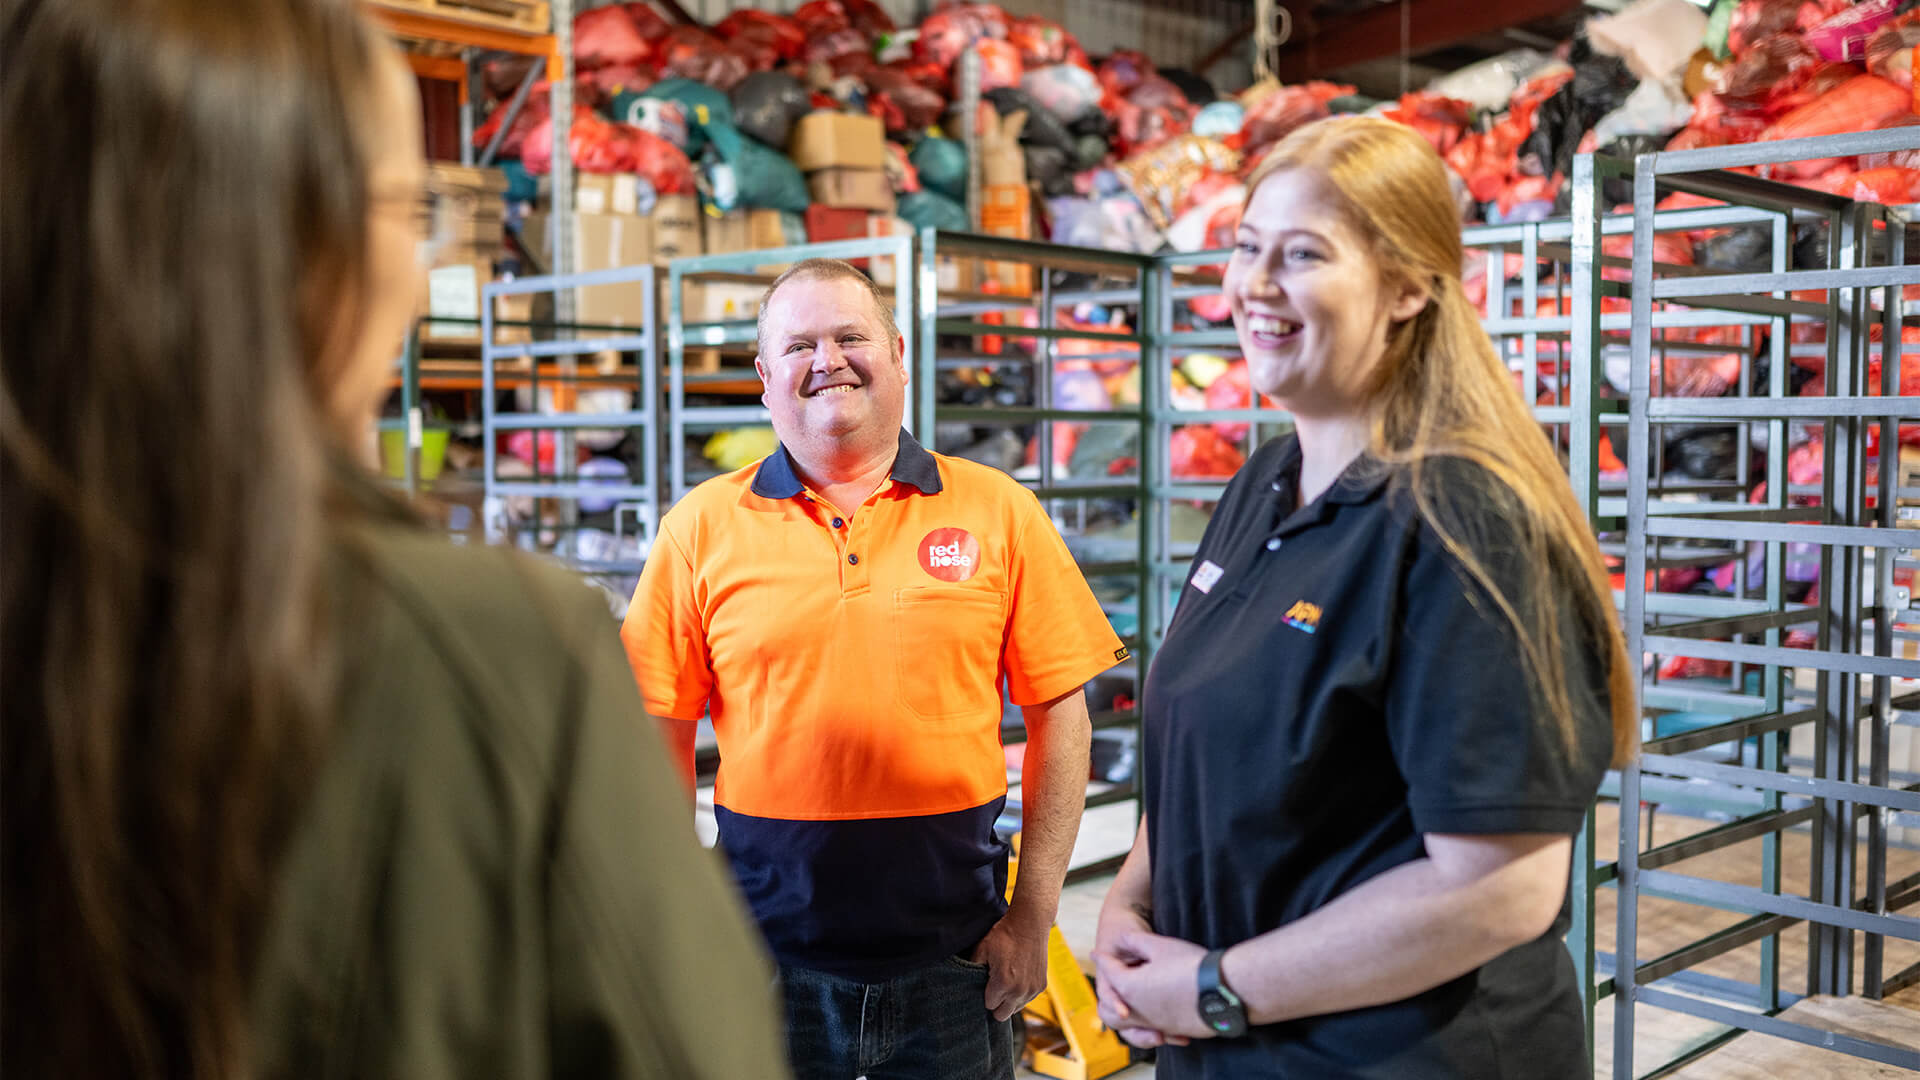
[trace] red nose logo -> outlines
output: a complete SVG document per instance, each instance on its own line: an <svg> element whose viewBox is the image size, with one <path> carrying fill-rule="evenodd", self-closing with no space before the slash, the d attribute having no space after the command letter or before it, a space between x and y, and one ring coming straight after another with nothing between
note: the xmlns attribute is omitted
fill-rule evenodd
<svg viewBox="0 0 1920 1080"><path fill-rule="evenodd" d="M942 528L930 532L919 544L918 554L920 565L934 578L950 582L961 582L973 577L979 566L979 543L970 533L958 528Z"/></svg>

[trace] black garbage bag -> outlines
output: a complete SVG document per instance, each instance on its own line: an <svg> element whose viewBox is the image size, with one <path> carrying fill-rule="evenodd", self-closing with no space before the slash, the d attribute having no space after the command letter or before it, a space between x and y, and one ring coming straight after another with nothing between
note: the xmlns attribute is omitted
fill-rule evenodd
<svg viewBox="0 0 1920 1080"><path fill-rule="evenodd" d="M1028 179L1039 183L1045 195L1050 197L1071 194L1073 190L1073 162L1068 153L1055 147L1028 145L1023 148Z"/></svg>
<svg viewBox="0 0 1920 1080"><path fill-rule="evenodd" d="M1717 230L1695 248L1695 265L1731 273L1756 273L1770 271L1772 263L1771 227L1757 224Z"/></svg>
<svg viewBox="0 0 1920 1080"><path fill-rule="evenodd" d="M1792 269L1805 269L1825 269L1829 263L1829 253L1830 227L1824 222L1796 226L1793 235Z"/></svg>
<svg viewBox="0 0 1920 1080"><path fill-rule="evenodd" d="M1380 104L1378 100L1362 95L1354 94L1330 99L1327 103L1328 112L1336 115L1365 113Z"/></svg>
<svg viewBox="0 0 1920 1080"><path fill-rule="evenodd" d="M1097 107L1091 107L1081 113L1066 124L1067 132L1076 137L1097 136L1105 139L1111 136L1114 127L1113 119Z"/></svg>
<svg viewBox="0 0 1920 1080"><path fill-rule="evenodd" d="M733 122L741 131L768 146L785 148L795 122L811 109L810 94L800 82L789 75L774 70L751 74L731 91L729 97L733 112Z"/></svg>
<svg viewBox="0 0 1920 1080"><path fill-rule="evenodd" d="M1572 159L1583 137L1598 121L1619 106L1634 89L1639 81L1620 58L1594 54L1584 36L1575 38L1571 56L1575 76L1538 107L1534 131L1521 146L1521 158L1532 158L1541 175L1571 174Z"/></svg>
<svg viewBox="0 0 1920 1080"><path fill-rule="evenodd" d="M1002 118L1023 110L1029 115L1019 140L1026 145L1050 146L1071 154L1073 147L1073 139L1059 119L1023 91L1012 88L997 88L984 94Z"/></svg>
<svg viewBox="0 0 1920 1080"><path fill-rule="evenodd" d="M1676 470L1691 478L1708 481L1736 479L1737 475L1737 456L1739 445L1737 428L1723 426L1697 426L1679 428L1669 432L1664 445L1666 462L1670 470Z"/></svg>
<svg viewBox="0 0 1920 1080"><path fill-rule="evenodd" d="M1082 135L1075 138L1072 162L1075 171L1082 171L1098 167L1105 159L1110 148L1109 140L1103 135Z"/></svg>
<svg viewBox="0 0 1920 1080"><path fill-rule="evenodd" d="M1658 151L1671 139L1671 135L1636 134L1621 136L1600 149L1601 154L1629 163L1633 162L1640 154ZM1633 202L1633 180L1630 175L1622 178L1607 178L1602 185L1602 198L1610 207Z"/></svg>
<svg viewBox="0 0 1920 1080"><path fill-rule="evenodd" d="M1220 99L1218 93L1207 79L1191 71L1174 68L1160 68L1157 73L1163 78L1174 84L1194 107L1202 107Z"/></svg>

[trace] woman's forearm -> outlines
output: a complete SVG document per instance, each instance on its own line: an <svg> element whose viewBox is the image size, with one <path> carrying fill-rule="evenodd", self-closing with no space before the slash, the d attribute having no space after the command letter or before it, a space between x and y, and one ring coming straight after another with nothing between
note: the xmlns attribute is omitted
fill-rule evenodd
<svg viewBox="0 0 1920 1080"><path fill-rule="evenodd" d="M1515 845L1509 857L1473 866L1445 865L1430 857L1405 864L1367 881L1311 915L1229 949L1223 958L1222 977L1244 1002L1251 1023L1260 1024L1367 1007L1403 999L1450 981L1547 932L1564 896L1569 845L1566 837L1487 838Z"/></svg>

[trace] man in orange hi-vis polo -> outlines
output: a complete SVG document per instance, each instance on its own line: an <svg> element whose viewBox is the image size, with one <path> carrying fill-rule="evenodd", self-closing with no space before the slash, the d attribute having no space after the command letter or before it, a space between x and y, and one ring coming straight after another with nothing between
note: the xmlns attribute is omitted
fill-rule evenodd
<svg viewBox="0 0 1920 1080"><path fill-rule="evenodd" d="M665 515L621 633L649 710L663 721L691 780L695 724L710 709L722 759L714 793L721 845L781 966L793 1063L800 1080L999 1080L1014 1075L1009 1016L1046 986L1046 942L1084 803L1091 733L1082 685L1127 655L1034 494L989 467L929 453L904 431L906 360L886 299L858 271L841 261L806 260L775 281L762 305L757 367L781 446L765 460L699 486ZM1022 708L1030 737L1022 775L1023 857L1011 905L1004 900L1007 848L993 830L1008 794L999 731L1004 695Z"/></svg>

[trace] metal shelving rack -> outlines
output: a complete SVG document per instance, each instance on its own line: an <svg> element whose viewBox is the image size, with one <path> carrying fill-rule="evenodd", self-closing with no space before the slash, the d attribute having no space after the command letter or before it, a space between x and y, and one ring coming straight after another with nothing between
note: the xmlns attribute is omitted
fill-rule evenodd
<svg viewBox="0 0 1920 1080"><path fill-rule="evenodd" d="M1102 603L1123 630L1130 615L1134 632L1119 634L1133 655L1113 672L1131 679L1132 708L1107 708L1090 701L1094 730L1139 729L1138 699L1152 651L1143 616L1151 563L1147 483L1155 451L1148 425L1146 359L1159 314L1151 259L1141 255L926 229L918 236L918 360L914 374L918 415L936 443L943 425L995 428L1034 426L1038 438L1034 474L1021 477L1059 524L1085 521L1094 502L1108 500L1131 501L1135 533L1128 554L1091 550L1100 541L1079 535L1071 524L1062 530L1090 584L1126 580L1132 598ZM1127 424L1135 433L1138 463L1130 475L1087 482L1055 468L1055 424ZM1053 400L1053 375L1060 361L1132 362L1141 378L1142 404L1101 410L1064 408ZM1031 404L940 405L936 387L942 370L1002 365L1029 367L1032 378ZM1022 294L939 288L941 266L948 259L972 265L983 259L1032 267L1032 291ZM1084 302L1135 310L1135 329L1124 333L1059 326L1058 310ZM1132 801L1138 819L1137 781L1089 795L1088 809ZM1113 871L1123 854L1070 868L1069 881ZM1051 280L1055 269L1094 276L1095 286L1057 290ZM1062 342L1084 342L1112 349L1061 357ZM1002 737L1009 744L1024 741L1024 729L1008 727ZM1037 312L1036 327L1019 324L1022 312ZM1004 339L1003 351L993 352L984 346L991 337ZM1033 341L1030 355L1014 339ZM952 447L929 445L948 453Z"/></svg>
<svg viewBox="0 0 1920 1080"><path fill-rule="evenodd" d="M637 574L659 517L657 351L655 332L655 267L637 266L582 273L551 275L490 283L484 287L481 320L481 361L485 491L490 517L505 499L559 500L576 507L580 499L613 500L616 537L625 539L620 527L629 513L637 520L642 559L596 559L562 553L560 559L585 574L623 576ZM556 325L556 340L499 343L492 302L498 296L549 293L558 301L580 287L639 283L645 297L637 329ZM627 390L636 395L634 409L613 413L501 411L498 394L506 377L530 388L537 408L544 359L561 359L561 371L547 376L556 398L584 387ZM589 481L571 473L572 435L583 429L624 429L637 435L642 448L640 476L624 484ZM553 436L555 475L522 481L499 476L497 443L503 433L529 430L537 441L543 433ZM577 357L607 352L635 355L631 374L603 375L577 369ZM543 526L536 521L522 537L532 541ZM525 370L502 371L512 361L526 361Z"/></svg>
<svg viewBox="0 0 1920 1080"><path fill-rule="evenodd" d="M1730 684L1703 691L1646 685L1641 702L1648 714L1691 708L1728 717L1707 727L1653 738L1621 777L1613 1075L1634 1077L1635 1008L1648 1004L1722 1026L1645 1076L1667 1075L1745 1031L1756 1031L1891 1065L1920 1069L1920 1051L1781 1018L1798 996L1780 984L1781 935L1807 922L1808 995L1854 993L1854 933L1865 935L1862 990L1875 999L1920 980L1920 964L1886 973L1885 937L1920 942L1920 920L1896 912L1920 897L1920 875L1887 881L1888 813L1920 811L1920 786L1890 777L1888 734L1920 701L1895 681L1920 677L1920 661L1895 656L1895 623L1920 614L1893 574L1917 566L1899 526L1893 453L1869 485L1868 430L1896 448L1899 422L1920 420L1920 398L1899 398L1899 362L1882 365L1879 397L1867 393L1872 329L1899 343L1906 310L1899 293L1920 280L1907 246L1907 213L1724 170L1920 148L1920 137L1902 130L1645 155L1635 165L1627 459L1625 608L1629 655L1698 657L1736 664ZM1655 237L1700 222L1655 211L1661 194L1675 190L1726 201L1728 209L1688 213L1748 214L1771 230L1771 270L1763 273L1725 273L1655 263ZM1763 391L1743 363L1740 397L1680 398L1664 393L1663 328L1736 324L1768 330L1770 368ZM1662 490L1657 459L1668 428L1700 423L1732 427L1742 448L1765 430L1765 500L1748 502L1744 468L1729 492ZM1638 955L1641 898L1658 897L1745 916L1722 930L1643 962ZM1678 547L1684 558L1741 560L1735 597L1706 597L1649 588L1647 573ZM1688 789L1705 790L1727 822L1658 847L1641 839L1642 803L1685 797ZM1794 326L1823 325L1827 397L1790 397L1788 364ZM1686 859L1758 838L1761 844L1758 886L1700 877L1667 868ZM1824 481L1812 493L1788 485L1789 436L1804 425L1818 429L1824 450ZM1810 892L1805 898L1782 891L1783 832L1803 826L1811 828ZM1819 545L1818 602L1791 602L1786 589L1786 545ZM1790 270L1788 241L1794 224L1812 221L1830 231L1823 268ZM1703 962L1758 943L1759 977L1753 984L1694 971ZM1788 757L1790 733L1811 732L1814 758L1803 766ZM1746 581L1747 544L1764 550L1764 581ZM1813 631L1812 649L1784 647L1791 629ZM1809 695L1788 677L1793 670L1817 672ZM1818 495L1817 507L1793 504L1802 494ZM1865 851L1857 841L1862 816L1868 822Z"/></svg>
<svg viewBox="0 0 1920 1080"><path fill-rule="evenodd" d="M689 406L686 401L690 386L697 393L704 383L758 381L753 370L697 373L687 372L687 351L693 348L739 350L757 343L757 323L754 319L688 324L685 319L685 289L689 282L716 281L737 284L771 285L781 267L809 258L855 259L893 259L894 318L906 342L907 363L912 364L915 351L911 237L901 236L814 243L775 249L683 257L667 263L667 473L666 506L676 502L708 475L696 475L685 445L688 434L769 422L768 410L762 404L742 405ZM915 427L911 400L905 422L909 431Z"/></svg>

